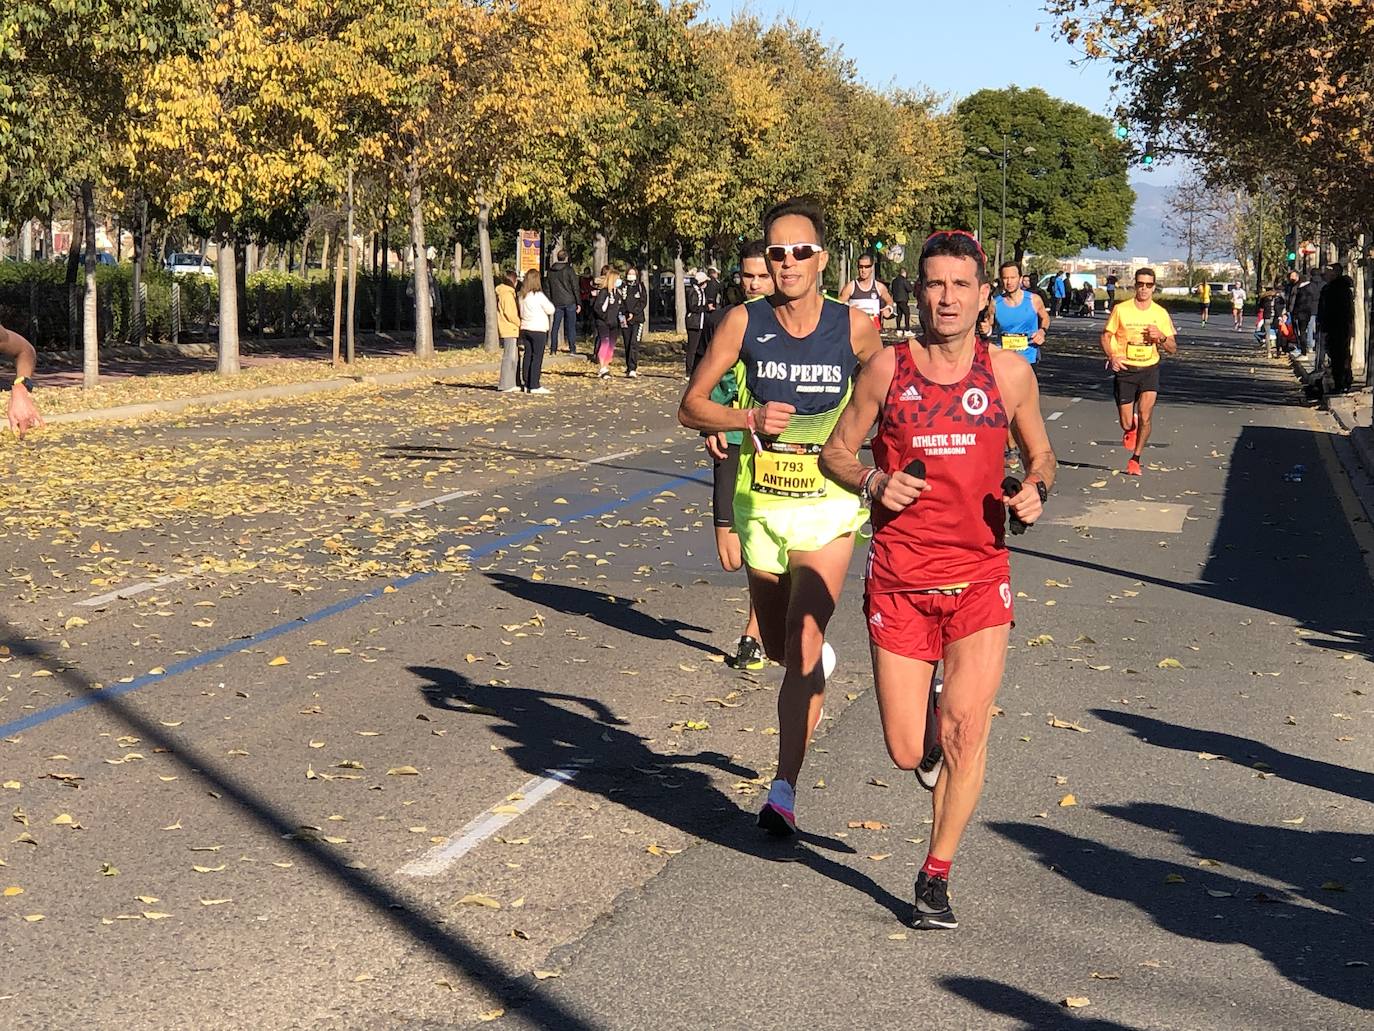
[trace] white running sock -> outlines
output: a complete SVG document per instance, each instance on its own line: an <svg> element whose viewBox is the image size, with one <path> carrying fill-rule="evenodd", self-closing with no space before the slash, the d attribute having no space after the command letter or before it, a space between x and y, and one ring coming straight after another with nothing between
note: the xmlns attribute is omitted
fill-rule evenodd
<svg viewBox="0 0 1374 1031"><path fill-rule="evenodd" d="M832 675L837 665L837 659L835 651L828 642L823 642L821 657L821 662L824 678L828 681Z"/></svg>

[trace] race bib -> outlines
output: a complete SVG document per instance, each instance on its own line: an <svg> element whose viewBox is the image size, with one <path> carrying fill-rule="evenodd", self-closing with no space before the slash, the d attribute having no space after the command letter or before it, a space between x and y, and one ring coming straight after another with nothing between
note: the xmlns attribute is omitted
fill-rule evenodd
<svg viewBox="0 0 1374 1031"><path fill-rule="evenodd" d="M764 443L765 450L754 452L752 491L778 496L800 498L822 497L826 495L826 482L820 471L818 461L821 446L773 441Z"/></svg>
<svg viewBox="0 0 1374 1031"><path fill-rule="evenodd" d="M1148 362L1154 357L1154 345L1146 343L1128 343L1126 351L1126 357L1128 362Z"/></svg>
<svg viewBox="0 0 1374 1031"><path fill-rule="evenodd" d="M1004 350L1013 351L1025 351L1029 346L1029 336L1022 334L1003 334L1001 338L1001 346Z"/></svg>

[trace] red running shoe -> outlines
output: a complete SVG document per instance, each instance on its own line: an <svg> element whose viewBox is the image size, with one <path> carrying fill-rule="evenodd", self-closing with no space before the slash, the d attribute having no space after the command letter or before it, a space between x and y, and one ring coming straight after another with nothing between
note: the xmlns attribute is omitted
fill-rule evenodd
<svg viewBox="0 0 1374 1031"><path fill-rule="evenodd" d="M1134 451L1137 439L1137 430L1134 426L1124 433L1122 444L1123 448L1129 451Z"/></svg>
<svg viewBox="0 0 1374 1031"><path fill-rule="evenodd" d="M1126 471L1128 475L1135 476L1142 476L1142 469L1139 460L1133 456L1128 462Z"/></svg>

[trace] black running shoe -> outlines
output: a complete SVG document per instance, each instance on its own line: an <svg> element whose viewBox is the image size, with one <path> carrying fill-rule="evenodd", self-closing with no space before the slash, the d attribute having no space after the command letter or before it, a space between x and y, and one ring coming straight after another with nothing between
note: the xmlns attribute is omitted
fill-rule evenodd
<svg viewBox="0 0 1374 1031"><path fill-rule="evenodd" d="M740 637L737 643L737 651L732 663L735 669L756 670L763 669L766 664L766 658L761 643L752 636L745 635Z"/></svg>
<svg viewBox="0 0 1374 1031"><path fill-rule="evenodd" d="M916 778L921 787L928 791L934 791L940 775L944 759L942 746L937 743L931 747L916 769Z"/></svg>
<svg viewBox="0 0 1374 1031"><path fill-rule="evenodd" d="M958 922L949 904L948 881L944 878L931 878L922 870L915 883L915 898L912 917L912 927L919 930L940 929L957 929Z"/></svg>

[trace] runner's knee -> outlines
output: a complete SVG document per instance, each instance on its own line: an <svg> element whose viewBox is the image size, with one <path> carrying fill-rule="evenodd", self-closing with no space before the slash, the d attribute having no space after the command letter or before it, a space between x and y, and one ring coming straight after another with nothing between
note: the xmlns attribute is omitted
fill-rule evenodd
<svg viewBox="0 0 1374 1031"><path fill-rule="evenodd" d="M955 765L973 758L986 744L990 719L990 710L983 712L948 710L942 708L939 721L940 741L947 759Z"/></svg>
<svg viewBox="0 0 1374 1031"><path fill-rule="evenodd" d="M923 740L908 733L903 733L900 738L894 735L886 735L886 744L889 756L898 768L907 771L915 770L924 757Z"/></svg>

